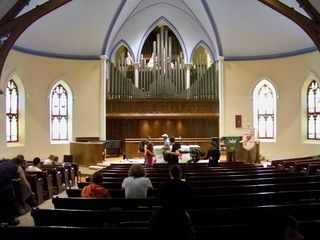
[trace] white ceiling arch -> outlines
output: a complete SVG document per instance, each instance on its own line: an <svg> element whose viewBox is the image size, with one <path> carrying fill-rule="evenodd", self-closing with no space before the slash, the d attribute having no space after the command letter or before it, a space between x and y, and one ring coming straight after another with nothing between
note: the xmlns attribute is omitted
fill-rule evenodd
<svg viewBox="0 0 320 240"><path fill-rule="evenodd" d="M14 44L13 49L43 56L82 59L99 59L100 55L105 54L109 56L120 42L124 41L132 51L136 62L139 58L140 51L148 32L153 24L160 19L165 19L180 36L188 63L190 62L192 51L199 42L204 42L211 51L215 59L220 56L233 60L245 60L289 56L318 50L315 45L307 34L295 23L257 0L122 0L90 0L73 0L38 20L25 31ZM0 17L4 16L17 0L0 0ZM42 0L30 0L29 5L25 7L21 14L46 1ZM296 0L280 0L284 3L304 13L303 9L298 5ZM320 5L319 0L309 0L319 12Z"/></svg>
<svg viewBox="0 0 320 240"><path fill-rule="evenodd" d="M138 62L144 42L152 30L159 24L164 23L169 26L179 40L186 61L190 62L190 54L195 45L200 41L204 41L212 51L213 48L211 39L196 19L189 13L179 8L175 5L159 2L158 3L152 4L140 9L130 16L114 38L107 53L109 57L114 48L113 46L123 39L130 45L134 53L134 60ZM187 24L188 28L185 27Z"/></svg>

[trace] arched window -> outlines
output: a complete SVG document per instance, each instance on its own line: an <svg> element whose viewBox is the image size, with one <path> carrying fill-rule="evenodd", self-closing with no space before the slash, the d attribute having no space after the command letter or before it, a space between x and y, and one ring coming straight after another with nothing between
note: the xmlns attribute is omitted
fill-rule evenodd
<svg viewBox="0 0 320 240"><path fill-rule="evenodd" d="M50 133L51 137L51 141L68 141L71 137L71 126L72 118L71 120L72 106L72 94L68 86L60 81L60 82L55 85L52 89L50 96L50 126L51 128Z"/></svg>
<svg viewBox="0 0 320 240"><path fill-rule="evenodd" d="M319 84L314 79L309 85L307 91L307 121L308 123L307 138L311 140L320 140L320 91Z"/></svg>
<svg viewBox="0 0 320 240"><path fill-rule="evenodd" d="M19 133L18 129L19 123L19 108L18 110L19 94L17 84L11 79L10 81L9 79L6 89L6 139L7 143L16 142L20 141L19 140Z"/></svg>
<svg viewBox="0 0 320 240"><path fill-rule="evenodd" d="M276 135L276 92L274 86L268 81L264 79L257 84L253 92L253 97L254 119L254 126L257 132L258 139L274 140Z"/></svg>

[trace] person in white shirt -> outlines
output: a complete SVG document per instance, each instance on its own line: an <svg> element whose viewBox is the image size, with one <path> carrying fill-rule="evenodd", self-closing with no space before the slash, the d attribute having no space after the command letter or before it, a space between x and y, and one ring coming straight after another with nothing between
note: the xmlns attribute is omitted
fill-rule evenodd
<svg viewBox="0 0 320 240"><path fill-rule="evenodd" d="M58 163L58 157L53 155L50 155L48 158L43 161L43 165L54 165Z"/></svg>
<svg viewBox="0 0 320 240"><path fill-rule="evenodd" d="M162 137L164 141L164 147L170 147L170 142L169 138L167 134L163 134Z"/></svg>
<svg viewBox="0 0 320 240"><path fill-rule="evenodd" d="M41 163L41 161L39 157L35 157L33 160L32 166L31 164L26 170L27 171L36 171L41 172L42 170L40 169Z"/></svg>
<svg viewBox="0 0 320 240"><path fill-rule="evenodd" d="M150 179L145 177L145 171L142 165L134 164L129 169L128 177L124 179L122 183L122 187L125 191L125 197L128 198L147 198L147 190L153 188Z"/></svg>

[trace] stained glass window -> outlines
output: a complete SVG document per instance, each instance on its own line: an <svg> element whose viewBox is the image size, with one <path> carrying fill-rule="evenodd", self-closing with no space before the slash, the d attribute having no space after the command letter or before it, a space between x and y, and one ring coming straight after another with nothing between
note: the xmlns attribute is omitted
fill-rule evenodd
<svg viewBox="0 0 320 240"><path fill-rule="evenodd" d="M13 142L18 142L19 138L18 125L19 127L19 114L18 105L19 97L18 88L16 84L13 80L10 80L7 85L6 92L6 140L8 143Z"/></svg>
<svg viewBox="0 0 320 240"><path fill-rule="evenodd" d="M275 139L275 134L276 98L276 94L275 90L273 86L270 82L266 80L261 80L255 88L253 97L254 101L254 124L257 131L258 139Z"/></svg>
<svg viewBox="0 0 320 240"><path fill-rule="evenodd" d="M51 99L50 97L51 105L51 140L56 141L63 141L68 140L68 134L69 128L68 123L69 119L68 112L69 114L68 97L68 93L67 91L62 84L57 84L53 89L51 93Z"/></svg>
<svg viewBox="0 0 320 240"><path fill-rule="evenodd" d="M320 90L319 85L317 81L313 80L308 87L307 94L307 110L308 128L307 132L308 139L315 140L320 140Z"/></svg>

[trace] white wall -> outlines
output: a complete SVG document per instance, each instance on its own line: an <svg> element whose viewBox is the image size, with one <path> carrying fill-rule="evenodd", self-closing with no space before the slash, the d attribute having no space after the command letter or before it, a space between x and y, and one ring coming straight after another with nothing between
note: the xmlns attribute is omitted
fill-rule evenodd
<svg viewBox="0 0 320 240"><path fill-rule="evenodd" d="M43 158L52 153L62 158L63 154L69 154L69 145L52 145L49 140L48 95L50 87L58 80L62 79L69 85L74 94L73 129L73 137L82 136L99 136L100 85L100 61L81 61L47 58L23 54L12 50L8 57L1 77L0 88L5 91L5 82L14 74L18 76L24 85L26 97L25 130L26 134L24 146L15 147L7 147L5 140L5 96L0 94L0 157L12 157L20 153L24 154L27 159L31 159L36 156ZM225 97L224 112L225 110L224 129L225 135L242 135L242 129L236 129L234 121L235 115L242 115L243 125L247 123L253 124L252 111L253 111L251 93L254 86L261 78L266 77L274 82L279 94L278 102L277 141L273 143L261 143L261 154L269 159L320 154L320 144L304 143L301 134L301 89L304 82L312 73L320 77L320 56L318 52L308 54L287 58L253 61L225 61L224 65Z"/></svg>
<svg viewBox="0 0 320 240"><path fill-rule="evenodd" d="M293 57L268 60L248 61L224 61L224 75L225 87L224 91L225 97L225 117L224 121L225 127L224 131L226 136L238 135L242 135L242 128L235 128L235 115L242 115L242 122L245 127L248 121L253 127L253 111L251 95L254 86L261 78L265 77L273 82L279 93L279 97L277 100L277 137L276 142L270 143L261 143L261 154L269 159L320 154L320 142L317 144L306 143L301 135L301 90L304 82L313 72L315 76L320 76L320 52L315 52Z"/></svg>
<svg viewBox="0 0 320 240"><path fill-rule="evenodd" d="M11 51L6 61L1 77L0 88L5 91L5 85L12 75L18 76L24 86L26 96L25 101L26 112L25 113L25 141L23 145L12 147L7 147L5 136L5 95L0 95L0 157L13 157L20 153L25 155L26 159L31 159L36 156L44 158L51 154L58 155L61 160L64 154L69 154L69 144L50 144L49 129L49 103L48 98L50 89L57 80L64 80L69 86L74 94L73 109L73 138L83 136L100 136L99 124L100 116L100 60L93 61L69 60L42 57L30 55L14 51Z"/></svg>

